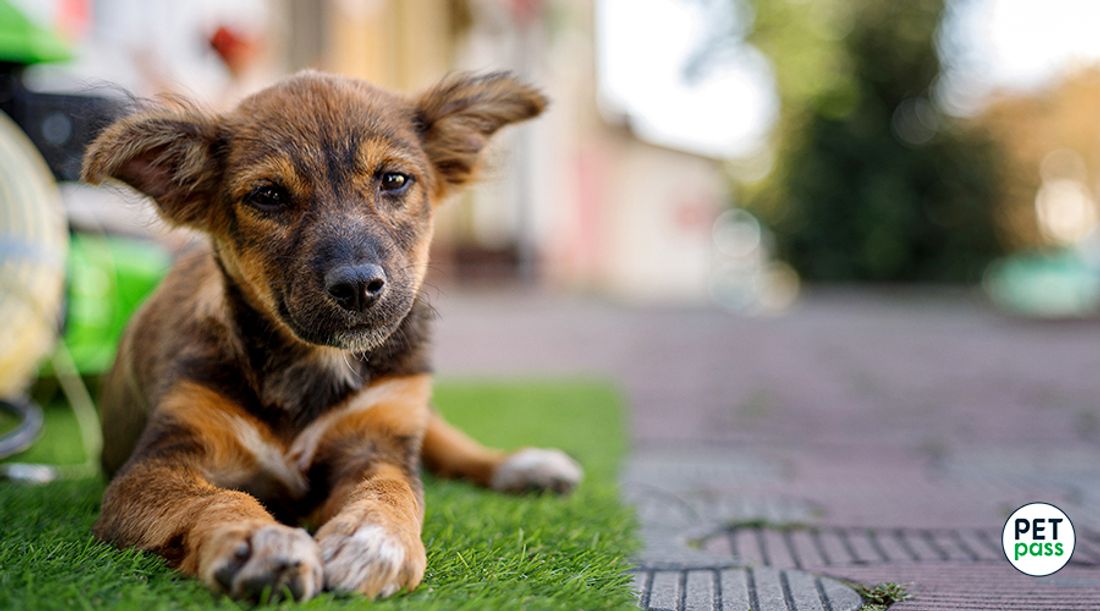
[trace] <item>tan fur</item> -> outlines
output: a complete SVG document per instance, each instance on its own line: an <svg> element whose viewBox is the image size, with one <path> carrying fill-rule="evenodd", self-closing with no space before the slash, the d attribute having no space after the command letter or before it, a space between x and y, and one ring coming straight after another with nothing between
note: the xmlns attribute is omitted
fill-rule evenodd
<svg viewBox="0 0 1100 611"><path fill-rule="evenodd" d="M420 536L424 509L418 472L422 445L426 464L444 474L490 485L509 455L482 447L431 413L427 327L432 314L421 293L437 204L457 187L472 179L487 139L503 126L538 115L547 102L538 91L504 74L455 76L415 98L406 98L358 81L306 71L244 100L234 112L213 116L183 102L142 109L108 127L87 150L83 176L90 183L116 178L151 197L165 221L205 231L210 243L185 254L127 328L101 401L105 440L104 469L112 476L94 532L117 545L155 551L180 570L235 598L256 599L267 589L305 600L324 588L384 596L419 585L427 562ZM349 308L326 284L331 271L367 263L385 270L384 294L368 308ZM401 190L383 189L384 176L404 176ZM525 487L524 470L511 469L509 486ZM301 522L319 527L315 537L293 526Z"/></svg>
<svg viewBox="0 0 1100 611"><path fill-rule="evenodd" d="M196 445L186 450L130 462L111 483L104 496L101 515L95 526L95 534L110 541L157 551L187 574L197 575L202 568L200 560L204 546L210 545L214 527L225 524L239 524L242 533L276 521L254 498L246 493L213 486L206 473L234 467L247 459L238 443L225 434L205 437L189 437ZM184 385L166 395L166 405L181 406L190 404L195 413L205 408L214 415L225 409L225 403L205 390L191 385ZM169 411L157 415L159 419L170 420Z"/></svg>
<svg viewBox="0 0 1100 611"><path fill-rule="evenodd" d="M529 87L517 90L515 83L494 73L476 79L461 74L440 83L420 96L417 102L418 117L428 126L429 142L425 149L430 159L439 170L442 180L437 187L437 197L443 197L455 187L466 184L476 176L480 154L488 142L489 137L504 125L539 115L549 102L536 90Z"/></svg>
<svg viewBox="0 0 1100 611"><path fill-rule="evenodd" d="M159 202L158 211L169 223L204 228L210 220L202 205L214 173L206 147L217 137L216 123L210 115L179 99L175 99L167 106L123 118L110 126L99 135L85 156L82 177L86 182L97 184L110 176L139 188Z"/></svg>
<svg viewBox="0 0 1100 611"><path fill-rule="evenodd" d="M425 466L444 477L460 478L469 480L482 486L488 486L495 470L508 455L503 452L487 448L450 425L437 414L433 413L429 420L422 448L422 456Z"/></svg>
<svg viewBox="0 0 1100 611"><path fill-rule="evenodd" d="M332 443L337 435L367 436L371 434L417 436L423 435L424 422L431 393L431 378L426 375L379 380L368 389L310 423L295 439L288 452L304 472L313 462L318 450L325 442Z"/></svg>

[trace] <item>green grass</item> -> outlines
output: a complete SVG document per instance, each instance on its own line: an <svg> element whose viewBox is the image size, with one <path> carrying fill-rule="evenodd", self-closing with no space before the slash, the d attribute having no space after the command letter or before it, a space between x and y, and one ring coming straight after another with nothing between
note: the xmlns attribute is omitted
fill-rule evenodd
<svg viewBox="0 0 1100 611"><path fill-rule="evenodd" d="M484 442L501 447L536 445L560 447L575 456L586 468L586 480L572 496L564 499L547 496L509 497L476 489L463 483L426 478L425 542L428 550L428 571L418 591L374 604L380 608L421 609L573 609L626 608L633 605L628 558L636 546L634 515L617 497L616 473L626 445L619 396L605 385L585 382L493 383L460 382L439 385L435 402L447 418ZM199 583L174 574L158 557L133 551L120 551L97 541L90 535L104 483L95 477L34 487L0 481L0 609L52 609L127 608L131 609L236 608L235 602L209 594ZM82 460L76 423L66 409L49 409L44 438L17 460L74 463ZM366 605L362 597L324 595L300 606L311 609Z"/></svg>
<svg viewBox="0 0 1100 611"><path fill-rule="evenodd" d="M910 596L905 587L893 582L888 582L869 587L854 583L854 588L864 601L860 611L884 611L897 602L908 600Z"/></svg>

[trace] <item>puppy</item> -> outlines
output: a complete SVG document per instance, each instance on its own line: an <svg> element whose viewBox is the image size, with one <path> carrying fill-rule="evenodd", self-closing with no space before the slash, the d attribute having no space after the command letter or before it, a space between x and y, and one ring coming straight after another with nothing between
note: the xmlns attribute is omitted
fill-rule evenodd
<svg viewBox="0 0 1100 611"><path fill-rule="evenodd" d="M487 140L503 126L539 115L547 101L538 91L503 73L453 77L410 99L359 81L306 71L249 97L228 115L210 115L184 104L137 112L112 124L88 147L82 177L91 184L114 178L149 196L166 222L206 233L209 245L183 256L128 327L101 399L105 471L111 476L94 533L114 545L150 550L215 590L243 600L287 594L304 601L323 589L386 596L418 586L427 564L420 532L424 510L418 465L502 491L547 490L566 493L580 481L581 469L560 451L528 448L510 454L485 448L444 422L430 407L431 377L428 349L430 309L421 294L436 206L473 177ZM313 537L297 525L316 527Z"/></svg>

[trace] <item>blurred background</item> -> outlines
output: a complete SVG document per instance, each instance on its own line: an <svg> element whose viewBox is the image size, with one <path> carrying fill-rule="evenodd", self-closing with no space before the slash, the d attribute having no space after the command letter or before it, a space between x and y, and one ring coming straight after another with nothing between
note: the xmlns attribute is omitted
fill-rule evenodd
<svg viewBox="0 0 1100 611"><path fill-rule="evenodd" d="M626 304L718 307L742 315L779 314L795 305L806 288L842 284L983 287L989 303L1014 314L1051 318L1091 316L1100 300L1097 193L1100 188L1100 115L1093 111L1100 88L1100 40L1089 26L1100 17L1100 7L1088 1L1058 0L1040 4L992 0L892 2L881 0L243 0L238 2L145 0L0 0L0 105L50 168L33 197L60 200L64 217L52 216L51 252L21 262L67 270L64 333L82 372L107 368L121 325L169 265L171 250L186 238L166 231L133 193L76 184L81 150L128 95L182 94L218 110L289 73L309 67L331 71L412 93L451 71L509 69L544 88L554 102L549 115L503 135L491 155L486 181L441 211L432 271L433 286L528 288L602 297ZM35 249L12 228L6 237L4 266ZM59 276L36 289L44 300L62 288ZM3 208L15 211L19 185L7 186ZM34 366L20 355L19 376Z"/></svg>
<svg viewBox="0 0 1100 611"><path fill-rule="evenodd" d="M987 0L893 2L824 0L334 0L312 1L4 0L6 67L8 110L52 164L73 229L144 238L164 238L144 208L114 203L121 196L71 185L82 147L108 108L91 101L46 95L96 96L184 94L216 109L230 108L240 97L297 70L317 67L412 93L454 70L510 69L544 88L554 100L552 113L502 138L483 185L443 211L433 269L441 282L532 283L568 291L594 292L637 303L716 304L743 313L777 313L791 306L806 283L980 283L1005 307L1046 316L1091 314L1100 292L1095 271L1100 120L1090 110L1100 87L1100 45L1089 26L1100 13L1092 3L1061 0L1042 4Z"/></svg>
<svg viewBox="0 0 1100 611"><path fill-rule="evenodd" d="M229 109L239 98L297 70L316 67L412 94L452 71L509 69L543 88L553 101L548 114L498 137L482 182L440 210L428 291L440 314L436 350L438 371L451 376L593 375L617 379L629 401L635 455L623 478L652 544L660 521L681 514L684 528L780 514L805 522L857 525L998 528L1009 510L1032 499L1056 501L1079 523L1100 532L1100 388L1096 317L1100 303L1100 3L1085 0L269 0L0 0L0 391L1 405L31 424L0 436L0 457L31 442L35 414L21 398L30 382L40 403L62 393L86 431L95 431L92 401L83 384L109 368L124 321L158 282L187 236L165 230L138 196L122 188L92 188L76 183L82 149L128 95L184 94L213 109ZM956 591L964 599L978 582L1013 599L1022 594L1004 585L1017 577L996 553L994 578L983 573ZM924 580L919 571L911 577L935 591L949 591L951 571ZM657 489L678 504L652 502Z"/></svg>

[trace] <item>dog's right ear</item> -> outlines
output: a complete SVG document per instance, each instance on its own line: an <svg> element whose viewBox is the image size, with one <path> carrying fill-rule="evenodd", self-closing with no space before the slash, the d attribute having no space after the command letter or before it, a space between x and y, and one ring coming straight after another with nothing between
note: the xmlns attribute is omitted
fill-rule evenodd
<svg viewBox="0 0 1100 611"><path fill-rule="evenodd" d="M82 177L87 183L98 184L107 178L120 180L155 200L160 215L169 223L202 229L208 226L211 212L210 199L215 194L219 172L216 153L220 139L217 119L190 107L183 107L139 112L116 121L99 134L89 146L83 160Z"/></svg>

